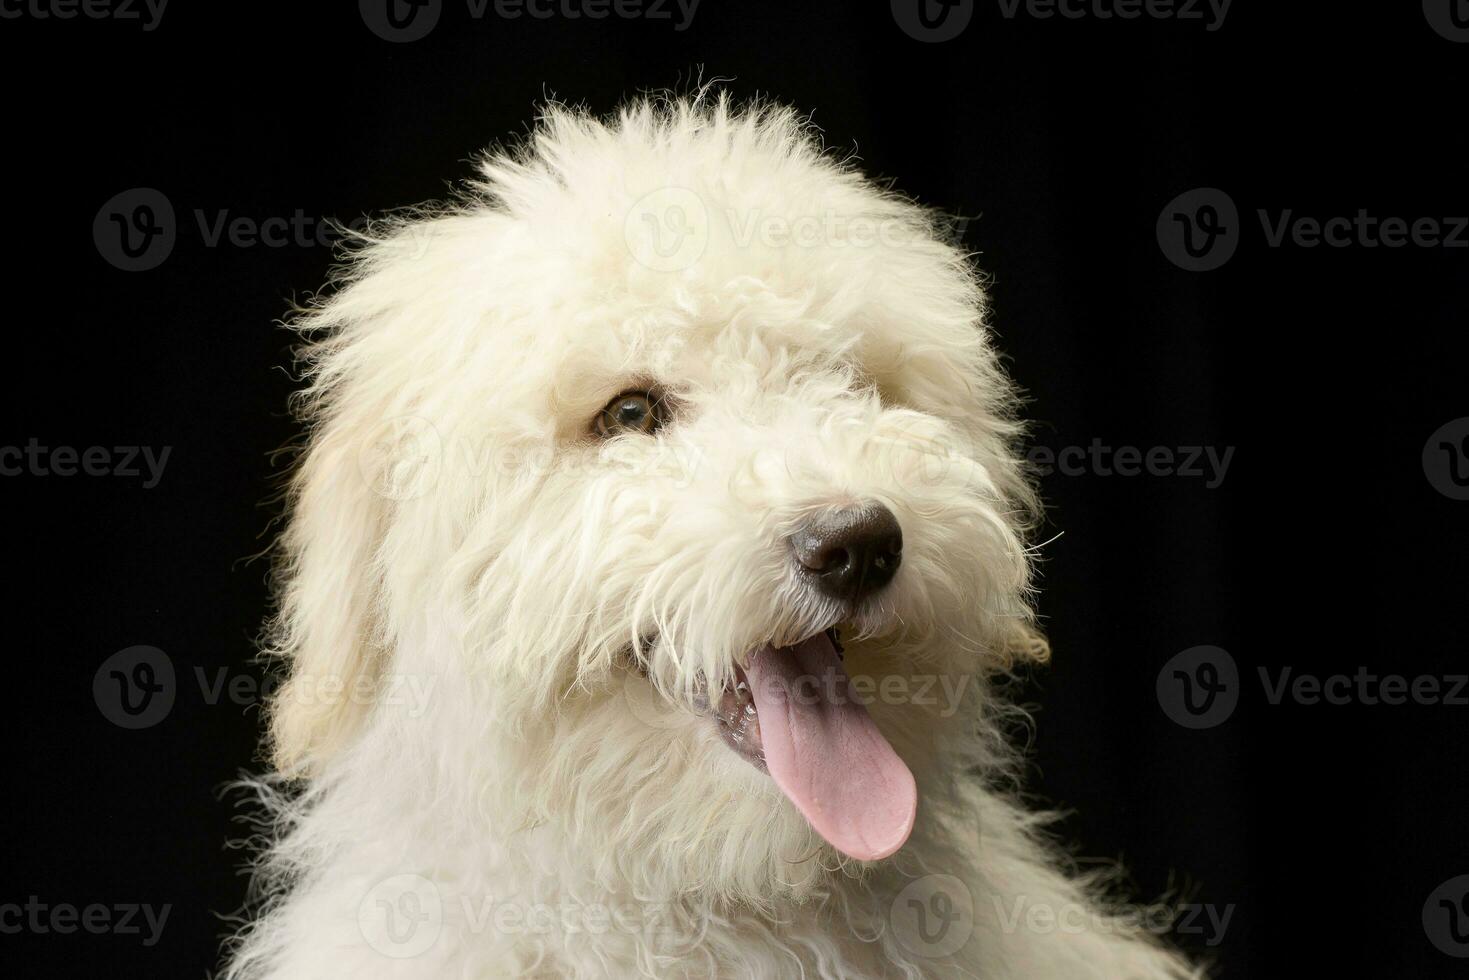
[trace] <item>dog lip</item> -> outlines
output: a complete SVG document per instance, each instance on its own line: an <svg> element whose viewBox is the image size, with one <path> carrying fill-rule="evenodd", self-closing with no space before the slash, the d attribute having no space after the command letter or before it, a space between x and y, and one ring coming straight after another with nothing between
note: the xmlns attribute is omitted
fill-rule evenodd
<svg viewBox="0 0 1469 980"><path fill-rule="evenodd" d="M721 738L731 750L761 771L766 771L758 712L744 669L736 663L733 683L727 683L716 698L707 687L694 695L694 709L711 718ZM827 634L840 659L843 653L838 625L834 624L816 631L789 646L795 646L821 633ZM626 653L631 668L642 677L648 677L647 653L640 657L630 647ZM644 640L644 651L650 650L657 642L656 635Z"/></svg>
<svg viewBox="0 0 1469 980"><path fill-rule="evenodd" d="M714 721L721 737L735 753L763 771L765 765L758 713L744 671L736 665L734 683L725 687L718 701L711 705Z"/></svg>

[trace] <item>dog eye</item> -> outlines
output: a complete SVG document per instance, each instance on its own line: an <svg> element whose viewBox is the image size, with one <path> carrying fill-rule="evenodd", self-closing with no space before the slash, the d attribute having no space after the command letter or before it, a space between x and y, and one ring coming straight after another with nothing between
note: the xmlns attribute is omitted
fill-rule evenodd
<svg viewBox="0 0 1469 980"><path fill-rule="evenodd" d="M595 419L594 427L599 437L608 438L625 433L635 433L652 434L663 424L665 413L661 401L652 392L634 391L624 393L611 400Z"/></svg>

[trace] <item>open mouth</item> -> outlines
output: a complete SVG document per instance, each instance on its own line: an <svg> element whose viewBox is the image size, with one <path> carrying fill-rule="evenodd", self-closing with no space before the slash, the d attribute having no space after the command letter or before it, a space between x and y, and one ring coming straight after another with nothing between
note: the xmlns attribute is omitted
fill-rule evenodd
<svg viewBox="0 0 1469 980"><path fill-rule="evenodd" d="M750 655L748 669L736 668L735 678L710 705L711 715L723 739L736 753L767 773L821 836L844 854L860 860L877 860L896 852L910 835L916 813L916 787L912 773L880 732L865 707L852 696L837 632L832 627L789 647L762 646Z"/></svg>
<svg viewBox="0 0 1469 980"><path fill-rule="evenodd" d="M768 772L761 735L759 713L746 671L736 664L734 681L723 689L722 696L710 708L718 730L725 743L737 754L759 769ZM837 627L833 626L823 632L840 659L843 653Z"/></svg>

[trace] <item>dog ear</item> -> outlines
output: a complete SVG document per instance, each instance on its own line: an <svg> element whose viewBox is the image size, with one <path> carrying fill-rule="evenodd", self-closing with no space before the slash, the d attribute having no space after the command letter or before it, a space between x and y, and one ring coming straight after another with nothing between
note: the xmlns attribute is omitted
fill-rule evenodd
<svg viewBox="0 0 1469 980"><path fill-rule="evenodd" d="M291 325L307 341L297 355L307 384L293 405L308 428L306 443L286 492L286 531L280 536L275 577L277 612L270 626L266 653L283 660L289 675L269 704L271 755L280 772L307 774L344 747L373 708L392 643L386 625L383 550L396 509L424 491L425 464L436 464L433 427L417 416L410 382L412 370L432 371L437 349L448 346L432 336L432 326L451 321L444 296L465 295L460 283L444 283L450 250L431 248L448 219L421 217L400 222L360 246L340 273L336 292L299 313Z"/></svg>
<svg viewBox="0 0 1469 980"><path fill-rule="evenodd" d="M272 756L283 773L309 771L337 751L359 726L370 703L384 653L377 621L382 586L378 560L388 501L378 494L359 463L371 423L339 409L315 427L289 491L289 523L280 543L281 557L277 570L278 610L272 633L272 652L286 659L290 675L274 696L270 709Z"/></svg>
<svg viewBox="0 0 1469 980"><path fill-rule="evenodd" d="M306 340L298 359L307 384L294 404L309 430L306 445L287 492L287 527L280 540L275 582L278 608L266 652L285 661L290 674L270 704L272 757L283 774L307 774L344 747L379 703L377 695L395 643L386 599L397 592L389 571L411 582L422 570L413 565L415 535L433 532L405 523L410 514L434 516L445 452L437 425L445 424L445 392L454 386L424 380L457 378L468 358L494 356L494 347L471 344L503 316L501 297L514 290L499 256L512 235L513 219L495 207L422 207L379 221L352 235L346 263L336 271L335 290L299 312L290 325ZM387 562L384 552L395 547L405 550Z"/></svg>

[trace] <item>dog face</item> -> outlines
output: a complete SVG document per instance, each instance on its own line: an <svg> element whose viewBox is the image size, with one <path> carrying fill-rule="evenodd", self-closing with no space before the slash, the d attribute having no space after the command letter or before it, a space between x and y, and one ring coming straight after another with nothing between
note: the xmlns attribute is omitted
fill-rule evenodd
<svg viewBox="0 0 1469 980"><path fill-rule="evenodd" d="M356 256L335 293L300 317L309 383L301 404L314 429L293 485L276 642L294 670L273 709L277 756L286 768L325 770L371 745L376 759L432 760L449 793L545 824L603 854L636 853L718 892L764 900L777 888L810 887L820 873L791 873L813 851L872 861L896 851L913 827L914 805L960 754L985 671L1042 648L1030 627L1022 527L1032 499L1010 449L1012 394L986 341L978 280L927 213L824 156L790 112L681 103L637 106L609 124L555 109L520 154L486 158L482 180L459 206L394 223ZM405 675L437 678L429 710L411 718L379 699L305 697L328 677L346 691ZM924 702L883 678L973 679L964 705Z"/></svg>

